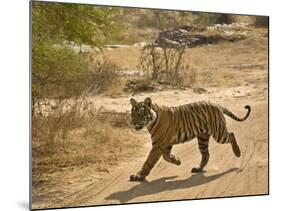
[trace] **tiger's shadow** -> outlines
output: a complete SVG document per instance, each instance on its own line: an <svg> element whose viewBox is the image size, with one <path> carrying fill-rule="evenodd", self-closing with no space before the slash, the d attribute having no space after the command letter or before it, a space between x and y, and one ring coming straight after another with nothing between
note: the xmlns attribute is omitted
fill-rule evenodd
<svg viewBox="0 0 281 211"><path fill-rule="evenodd" d="M204 173L193 174L192 176L186 179L178 180L172 180L173 179L177 177L178 176L167 177L161 178L150 182L146 181L142 182L135 186L129 189L129 190L117 192L111 194L104 199L109 200L117 200L122 203L127 202L137 197L148 195L151 195L165 191L171 191L179 189L185 189L205 184L217 179L225 175L233 172L236 171L238 172L240 169L236 168L232 168L228 170L220 173L209 176L205 176Z"/></svg>

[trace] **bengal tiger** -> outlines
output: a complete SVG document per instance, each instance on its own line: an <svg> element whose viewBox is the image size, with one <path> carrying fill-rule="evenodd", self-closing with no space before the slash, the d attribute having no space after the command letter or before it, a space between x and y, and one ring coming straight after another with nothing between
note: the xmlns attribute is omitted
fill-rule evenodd
<svg viewBox="0 0 281 211"><path fill-rule="evenodd" d="M247 119L251 111L250 106L246 105L247 113L242 119L238 117L226 108L210 102L196 102L176 107L159 106L156 104L152 104L152 99L148 97L142 102L138 102L133 98L129 99L132 106L131 113L131 122L136 130L141 130L145 125L151 135L152 143L152 148L140 171L135 174L130 176L130 181L142 181L148 176L151 170L162 155L164 160L176 165L180 165L181 161L171 153L172 147L175 144L183 143L197 137L199 149L201 156L201 162L199 167L193 167L191 173L202 172L210 157L208 149L209 139L211 135L217 143L224 144L230 144L236 157L240 157L241 153L240 149L233 132L228 132L226 125L226 121L223 114L228 116L237 121L243 121Z"/></svg>

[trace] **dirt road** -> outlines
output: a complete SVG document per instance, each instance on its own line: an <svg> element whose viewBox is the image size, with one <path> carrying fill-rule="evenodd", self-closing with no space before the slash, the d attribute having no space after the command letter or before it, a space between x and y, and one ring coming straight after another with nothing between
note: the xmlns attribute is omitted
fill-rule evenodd
<svg viewBox="0 0 281 211"><path fill-rule="evenodd" d="M105 94L87 98L96 107L97 111L113 113L130 113L130 107L129 98L133 96L138 100L142 100L149 96L156 103L160 105L175 106L202 100L208 100L222 105L242 117L245 113L244 105L248 104L252 107L252 111L248 119L244 122L238 122L226 117L228 130L234 132L243 154L239 159L234 156L230 145L221 145L212 140L210 142L210 160L203 173L197 174L191 174L191 168L198 165L201 158L196 140L187 143L174 146L173 153L182 160L180 167L166 162L161 158L153 169L145 182L128 182L129 176L137 172L141 167L150 149L151 144L148 132L144 130L138 132L126 127L126 133L130 131L127 141L133 146L136 141L143 141L132 155L117 161L116 167L112 165L103 172L94 169L95 161L85 166L69 167L41 176L39 181L35 185L32 204L33 208L64 207L143 202L230 196L241 195L268 194L268 51L267 32L256 30L252 38L239 42L222 44L189 49L188 59L193 67L198 71L196 86L207 91L198 94L192 88L180 89L165 88L160 91L138 93L114 92L119 94ZM133 70L137 68L137 59L140 53L137 47L113 50L107 52L109 58L124 69ZM130 134L138 135L138 140L133 140ZM118 151L113 145L108 151ZM127 152L133 149L127 148Z"/></svg>
<svg viewBox="0 0 281 211"><path fill-rule="evenodd" d="M200 161L200 154L198 149L196 140L187 143L174 146L173 153L181 159L182 163L179 167L166 162L161 158L158 162L145 182L128 182L129 175L134 173L140 169L145 158L145 154L139 158L132 158L116 167L114 171L100 180L96 181L66 197L54 199L51 203L46 204L44 203L34 204L35 208L46 207L66 207L109 204L130 203L150 201L161 201L181 199L187 199L243 195L260 194L264 194L268 193L268 117L267 88L261 87L242 86L234 89L227 89L221 93L215 89L210 89L207 93L199 95L186 91L179 92L175 94L174 90L166 91L162 93L149 93L153 100L160 104L183 104L183 101L187 102L204 99L209 99L224 105L234 112L239 116L243 116L245 112L244 107L246 103L251 105L252 112L249 118L244 122L237 122L227 117L228 130L235 132L237 139L242 151L242 157L236 158L233 153L230 145L221 145L212 140L210 142L210 161L206 168L204 173L194 174L190 172L191 168L198 165ZM109 111L112 104L115 109L129 109L128 101L128 97L113 99L112 98L100 99ZM150 147L150 142L148 132L144 130L140 132L145 142L146 151L148 154ZM144 99L145 93L134 96L138 99ZM170 95L178 95L177 101L173 100ZM99 99L93 99L98 106Z"/></svg>

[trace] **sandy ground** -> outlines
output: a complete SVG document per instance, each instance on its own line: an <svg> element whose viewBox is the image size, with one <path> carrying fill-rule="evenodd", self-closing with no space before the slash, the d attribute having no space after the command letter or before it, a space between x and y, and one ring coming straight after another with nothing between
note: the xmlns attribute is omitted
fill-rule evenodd
<svg viewBox="0 0 281 211"><path fill-rule="evenodd" d="M195 140L182 144L173 147L173 153L180 158L182 163L179 167L166 162L161 158L153 169L145 182L128 182L129 176L137 172L141 167L151 147L149 135L146 130L132 132L136 133L143 138L137 139L143 141L143 146L135 157L129 157L127 161L122 161L108 173L92 171L90 166L80 169L66 170L63 176L63 184L57 184L52 187L45 187L44 191L39 194L33 196L32 208L65 207L111 204L159 201L245 195L268 194L268 75L267 52L267 40L263 32L257 33L259 37L237 43L224 44L201 47L190 50L191 61L198 70L200 75L204 76L209 72L214 73L208 82L205 78L199 78L198 86L208 90L201 94L196 93L191 89L182 90L174 89L145 93L137 93L132 96L138 100L142 100L148 96L152 98L153 102L161 105L174 106L202 100L206 100L218 103L228 108L239 116L244 116L245 112L244 106L248 104L252 107L252 111L248 119L243 122L238 122L226 117L228 130L234 132L243 154L239 159L234 156L230 145L221 145L212 140L210 142L210 160L203 173L191 174L191 168L198 165L201 157ZM96 96L89 99L101 111L129 113L130 109L129 99L133 94L123 93L117 96ZM135 69L138 55L138 50L134 48L129 50L127 49L121 54L122 49L109 52L117 61L124 62L121 66L128 69ZM121 56L129 60L120 59ZM204 61L200 58L204 55Z"/></svg>
<svg viewBox="0 0 281 211"><path fill-rule="evenodd" d="M129 203L151 201L158 201L230 196L260 194L268 194L268 121L267 86L249 86L244 86L226 89L220 91L215 88L208 88L209 92L202 94L196 94L189 90L182 91L172 90L148 94L152 99L159 104L172 105L178 105L199 100L207 99L224 105L242 117L245 114L244 105L249 104L252 108L252 112L248 120L244 122L237 122L226 117L229 130L235 132L238 141L242 151L242 157L236 158L232 152L230 145L221 145L212 140L210 143L210 153L211 157L204 173L194 174L190 173L191 168L198 165L200 161L200 154L195 140L187 143L174 146L173 153L179 157L182 162L181 166L175 166L166 162L161 158L156 165L148 177L146 182L128 182L129 175L139 170L150 148L150 142L148 132L144 130L138 133L142 134L145 145L143 156L121 164L112 172L103 178L89 182L80 189L77 186L74 193L66 197L53 199L47 202L41 201L33 204L33 208L54 207L68 207L72 206ZM115 98L100 97L93 99L97 105L102 101L105 110L126 111L130 108L128 104L128 97L120 98ZM140 100L148 95L143 93L133 96Z"/></svg>

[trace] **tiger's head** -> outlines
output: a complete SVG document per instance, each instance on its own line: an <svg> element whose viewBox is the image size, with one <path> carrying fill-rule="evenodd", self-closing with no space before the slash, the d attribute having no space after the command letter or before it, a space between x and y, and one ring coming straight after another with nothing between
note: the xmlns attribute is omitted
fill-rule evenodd
<svg viewBox="0 0 281 211"><path fill-rule="evenodd" d="M143 101L145 102L138 102L133 98L130 99L130 102L132 106L131 113L131 121L133 125L136 130L141 130L144 126L148 126L152 124L156 119L157 117L155 111L153 111L152 106L152 100L148 97Z"/></svg>

